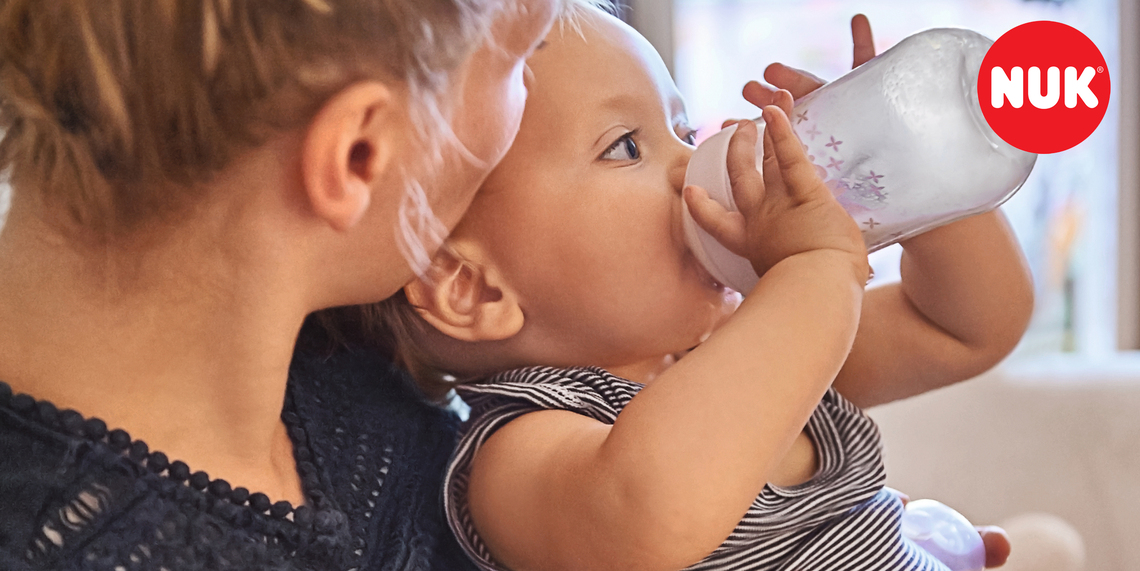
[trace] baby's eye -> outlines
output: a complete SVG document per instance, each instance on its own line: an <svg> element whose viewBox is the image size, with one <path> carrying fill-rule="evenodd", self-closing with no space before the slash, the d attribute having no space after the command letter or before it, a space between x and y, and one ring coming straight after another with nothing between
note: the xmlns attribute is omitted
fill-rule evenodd
<svg viewBox="0 0 1140 571"><path fill-rule="evenodd" d="M636 160L640 158L640 152L637 143L634 138L636 131L630 131L622 136L609 147L600 157L603 160L612 160L623 161Z"/></svg>

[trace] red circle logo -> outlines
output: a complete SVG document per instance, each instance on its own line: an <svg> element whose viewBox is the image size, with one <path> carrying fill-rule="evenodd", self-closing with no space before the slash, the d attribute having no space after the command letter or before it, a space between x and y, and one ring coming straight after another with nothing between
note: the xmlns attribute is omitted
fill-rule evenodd
<svg viewBox="0 0 1140 571"><path fill-rule="evenodd" d="M982 62L978 77L978 98L984 117L995 133L1012 146L1031 153L1054 153L1069 149L1086 139L1100 123L1106 112L1110 91L1110 79L1104 57L1092 41L1079 30L1058 22L1037 21L1021 25L1006 32L991 46Z"/></svg>

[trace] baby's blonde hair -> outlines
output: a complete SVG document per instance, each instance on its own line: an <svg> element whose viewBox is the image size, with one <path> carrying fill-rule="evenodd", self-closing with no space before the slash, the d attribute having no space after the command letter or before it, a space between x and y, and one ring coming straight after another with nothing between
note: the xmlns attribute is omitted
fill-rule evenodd
<svg viewBox="0 0 1140 571"><path fill-rule="evenodd" d="M318 345L346 344L378 351L408 370L423 393L433 400L441 400L458 381L445 370L435 355L420 343L428 325L419 315L401 290L388 299L378 303L329 309L313 314L307 328ZM616 8L612 0L564 0L557 26L579 34L580 16L584 10L598 9L613 13ZM430 279L429 275L420 279Z"/></svg>
<svg viewBox="0 0 1140 571"><path fill-rule="evenodd" d="M66 213L68 225L86 235L107 236L127 231L155 217L175 212L197 198L193 189L226 166L238 153L263 143L271 134L306 123L329 97L353 82L366 79L390 81L406 90L414 120L428 150L449 136L439 106L454 71L479 44L496 14L513 0L0 0L0 164L17 198L26 193ZM421 208L424 199L412 195L409 209ZM421 211L408 215L435 219Z"/></svg>

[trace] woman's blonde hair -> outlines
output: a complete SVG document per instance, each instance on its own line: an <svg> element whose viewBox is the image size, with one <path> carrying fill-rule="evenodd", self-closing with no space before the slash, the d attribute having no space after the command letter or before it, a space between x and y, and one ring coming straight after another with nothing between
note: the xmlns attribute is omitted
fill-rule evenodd
<svg viewBox="0 0 1140 571"><path fill-rule="evenodd" d="M408 370L419 389L432 400L443 400L458 380L445 370L436 356L421 343L428 324L422 319L402 291L379 303L333 308L312 314L307 324L305 337L310 346L327 347L344 344L381 352L394 362ZM564 0L558 24L563 32L580 33L581 14L583 10L599 9L613 14L617 6L610 0Z"/></svg>
<svg viewBox="0 0 1140 571"><path fill-rule="evenodd" d="M431 149L432 138L447 138L439 107L452 73L479 44L496 13L512 0L0 0L0 165L17 197L27 192L64 211L73 228L97 236L124 232L154 217L173 212L195 199L193 189L224 167L238 153L263 143L270 134L306 123L329 97L356 80L374 79L400 83L409 96L415 124ZM425 201L413 195L413 208Z"/></svg>

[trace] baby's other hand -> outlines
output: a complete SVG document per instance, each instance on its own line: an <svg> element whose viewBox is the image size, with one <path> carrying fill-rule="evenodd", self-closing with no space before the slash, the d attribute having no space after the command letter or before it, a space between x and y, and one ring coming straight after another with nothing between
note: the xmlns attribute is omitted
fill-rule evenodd
<svg viewBox="0 0 1140 571"><path fill-rule="evenodd" d="M793 112L794 101L791 93L784 89L774 89L751 80L745 87L743 93L746 100L762 109L767 106L774 105L783 110L786 115L791 116ZM722 130L743 120L741 119L727 119L721 124Z"/></svg>
<svg viewBox="0 0 1140 571"><path fill-rule="evenodd" d="M778 105L790 116L793 103L793 98L797 100L828 83L810 72L774 62L765 69L763 78L772 85L765 85L757 81L750 81L744 87L742 93L746 100L760 108L770 105ZM857 14L851 19L851 29L853 49L852 70L875 57L875 48L870 23L865 15ZM722 122L721 129L737 123L741 119L730 119Z"/></svg>
<svg viewBox="0 0 1140 571"><path fill-rule="evenodd" d="M750 121L741 122L729 143L728 158L728 175L739 212L729 212L698 187L687 187L685 198L695 221L731 251L750 260L757 274L762 275L783 259L810 251L829 250L843 254L865 279L868 270L865 246L857 225L836 201L808 159L783 110L775 105L764 108L763 116L766 125L762 175L755 167L755 147L758 137L756 125Z"/></svg>
<svg viewBox="0 0 1140 571"><path fill-rule="evenodd" d="M825 81L809 72L779 63L773 63L766 68L763 75L766 81L777 88L788 91L797 100L824 85ZM853 49L852 54L852 69L857 68L876 56L875 47L870 22L864 14L855 14L850 23ZM746 85L743 92L745 98L757 106L769 105L774 90L754 81Z"/></svg>

